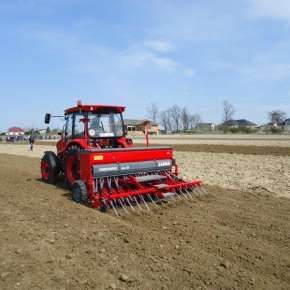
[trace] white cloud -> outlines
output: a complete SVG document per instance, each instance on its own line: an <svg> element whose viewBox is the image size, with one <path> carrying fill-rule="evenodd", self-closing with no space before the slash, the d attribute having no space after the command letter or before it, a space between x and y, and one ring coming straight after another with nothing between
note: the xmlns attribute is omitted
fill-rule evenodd
<svg viewBox="0 0 290 290"><path fill-rule="evenodd" d="M146 51L142 50L138 51L130 51L130 50L123 54L122 58L124 62L135 67L139 67L147 65L153 65L161 69L170 72L168 71L173 71L177 69L180 65L179 63L172 59L168 57L163 57L151 52Z"/></svg>
<svg viewBox="0 0 290 290"><path fill-rule="evenodd" d="M160 57L156 55L152 55L151 60L151 61L159 67L168 71L172 71L178 68L180 65L179 63L172 59L167 57Z"/></svg>
<svg viewBox="0 0 290 290"><path fill-rule="evenodd" d="M173 50L172 46L169 42L161 40L151 40L149 41L145 41L145 46L147 46L149 48L158 52L168 52Z"/></svg>
<svg viewBox="0 0 290 290"><path fill-rule="evenodd" d="M162 40L147 40L147 41L135 43L135 44L130 46L120 54L120 60L123 66L127 65L138 68L144 67L156 69L163 71L167 73L175 73L181 75L186 78L191 78L195 75L195 71L191 68L184 65L173 57L167 53L173 50L172 45L168 41Z"/></svg>
<svg viewBox="0 0 290 290"><path fill-rule="evenodd" d="M173 73L180 74L184 77L189 78L195 77L196 71L193 69L185 66L181 63L172 58L168 57L161 56L155 53L146 51L140 51L136 50L138 51L133 51L127 52L121 56L122 61L125 65L129 65L135 67L150 67L156 68L167 73Z"/></svg>
<svg viewBox="0 0 290 290"><path fill-rule="evenodd" d="M167 41L145 41L136 43L121 51L108 47L103 47L95 43L85 39L81 39L78 35L64 32L46 31L34 31L28 36L44 44L43 48L48 50L51 54L65 53L67 61L67 69L74 73L89 74L99 74L105 70L110 70L117 71L121 74L131 72L135 69L144 70L144 72L154 71L157 75L163 73L179 75L184 78L193 78L196 72L191 68L186 66L171 56L164 55L165 51L169 51L171 47Z"/></svg>
<svg viewBox="0 0 290 290"><path fill-rule="evenodd" d="M250 2L252 6L252 11L255 15L268 17L282 19L290 20L290 1L288 0L250 0Z"/></svg>

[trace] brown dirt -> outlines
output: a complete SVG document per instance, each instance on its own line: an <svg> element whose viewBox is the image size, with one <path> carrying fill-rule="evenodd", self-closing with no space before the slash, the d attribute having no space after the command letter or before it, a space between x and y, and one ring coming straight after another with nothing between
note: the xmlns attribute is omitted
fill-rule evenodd
<svg viewBox="0 0 290 290"><path fill-rule="evenodd" d="M240 190L241 191L259 191L270 192L279 196L290 197L290 157L282 156L272 156L233 154L223 153L185 152L181 152L175 151L174 155L180 167L182 176L189 179L197 178L202 179L207 185L218 185L224 188Z"/></svg>
<svg viewBox="0 0 290 290"><path fill-rule="evenodd" d="M276 198L269 194L259 193L245 193L227 190L216 187L207 187L209 195L190 202L180 202L174 205L166 205L158 211L154 210L146 214L133 214L118 218L74 203L69 199L67 190L45 184L39 181L39 159L5 155L0 155L0 178L1 182L0 197L0 289L152 289L289 289L290 279L290 249L289 245L290 199Z"/></svg>
<svg viewBox="0 0 290 290"><path fill-rule="evenodd" d="M185 144L200 145L204 144L211 145L217 145L252 146L260 146L283 147L290 147L290 135L255 135L242 135L212 134L207 134L203 135L199 134L195 135L150 135L150 143L163 144L178 144L180 145ZM144 136L136 137L132 136L134 143L144 143Z"/></svg>
<svg viewBox="0 0 290 290"><path fill-rule="evenodd" d="M218 153L242 154L261 155L286 156L290 156L290 147L278 147L262 146L232 145L220 145L194 144L190 144L178 145L176 144L171 146L177 151L199 152Z"/></svg>
<svg viewBox="0 0 290 290"><path fill-rule="evenodd" d="M208 152L181 151L174 150L174 156L181 168L181 172L186 179L199 178L209 185L217 185L226 188L239 190L243 191L262 190L274 193L280 196L285 196L290 198L290 156L257 155L249 154L212 153ZM24 156L41 158L45 151L55 150L55 147L46 145L36 145L33 151L29 150L27 145L4 145L0 144L0 154L4 153Z"/></svg>

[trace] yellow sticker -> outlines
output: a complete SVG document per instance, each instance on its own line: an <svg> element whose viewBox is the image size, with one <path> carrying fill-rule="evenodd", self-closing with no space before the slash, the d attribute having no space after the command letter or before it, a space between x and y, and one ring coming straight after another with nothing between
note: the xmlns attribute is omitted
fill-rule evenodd
<svg viewBox="0 0 290 290"><path fill-rule="evenodd" d="M94 161L99 161L104 159L104 156L102 155L95 155L94 157Z"/></svg>

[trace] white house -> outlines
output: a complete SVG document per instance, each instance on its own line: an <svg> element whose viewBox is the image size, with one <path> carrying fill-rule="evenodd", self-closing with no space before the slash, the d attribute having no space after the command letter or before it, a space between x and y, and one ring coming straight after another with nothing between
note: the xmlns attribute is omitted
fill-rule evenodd
<svg viewBox="0 0 290 290"><path fill-rule="evenodd" d="M18 127L12 127L7 130L6 135L8 141L21 140L24 138L24 130L22 128Z"/></svg>

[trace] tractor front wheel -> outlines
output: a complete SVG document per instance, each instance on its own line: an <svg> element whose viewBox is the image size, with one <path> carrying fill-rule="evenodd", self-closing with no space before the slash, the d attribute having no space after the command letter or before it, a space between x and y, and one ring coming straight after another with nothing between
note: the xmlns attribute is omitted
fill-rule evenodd
<svg viewBox="0 0 290 290"><path fill-rule="evenodd" d="M55 153L50 151L46 151L41 161L41 168L42 180L47 183L51 184L55 184L57 181L58 176L60 171L60 168L59 161Z"/></svg>

